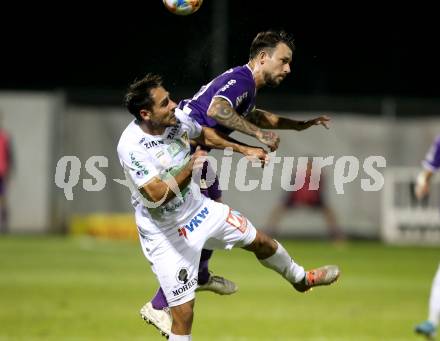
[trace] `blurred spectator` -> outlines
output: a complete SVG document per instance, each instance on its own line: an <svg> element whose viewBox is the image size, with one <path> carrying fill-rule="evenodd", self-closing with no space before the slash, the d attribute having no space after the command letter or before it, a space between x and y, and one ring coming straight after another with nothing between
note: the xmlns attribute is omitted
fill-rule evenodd
<svg viewBox="0 0 440 341"><path fill-rule="evenodd" d="M415 195L418 200L423 200L429 195L431 180L434 173L439 171L440 167L440 135L438 135L431 146L422 164L424 169L419 174L417 178L415 190ZM423 335L429 339L431 339L435 336L438 326L440 318L440 265L438 268L432 284L429 303L429 309L428 320L416 325L415 330L416 333Z"/></svg>
<svg viewBox="0 0 440 341"><path fill-rule="evenodd" d="M344 234L338 226L336 215L329 205L326 202L324 194L324 175L321 173L318 190L313 190L309 189L310 180L312 171L312 162L313 158L308 158L307 167L304 175L299 175L299 178L305 177L304 185L299 189L295 191L288 191L277 205L273 209L269 217L268 223L266 225L267 233L272 236L275 236L279 234L279 224L281 220L289 210L301 207L307 207L312 209L321 211L325 220L329 238L336 241L340 241L346 238ZM291 185L294 184L297 171L292 173Z"/></svg>
<svg viewBox="0 0 440 341"><path fill-rule="evenodd" d="M0 111L0 233L4 234L8 232L8 221L7 198L7 189L9 181L13 166L13 155L12 151L11 140L8 134L3 127L3 115Z"/></svg>

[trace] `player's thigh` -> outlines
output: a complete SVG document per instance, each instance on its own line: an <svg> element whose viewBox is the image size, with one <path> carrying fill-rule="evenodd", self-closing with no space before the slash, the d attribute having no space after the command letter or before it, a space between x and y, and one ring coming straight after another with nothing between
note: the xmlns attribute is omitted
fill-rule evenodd
<svg viewBox="0 0 440 341"><path fill-rule="evenodd" d="M152 264L152 269L158 280L170 307L181 305L194 299L198 280L198 270L201 252L201 248L187 247L164 242L164 244L150 254L149 258ZM186 243L183 240L179 244Z"/></svg>
<svg viewBox="0 0 440 341"><path fill-rule="evenodd" d="M214 203L217 205L219 214L217 217L217 224L210 235L210 237L207 241L204 247L210 249L230 249L233 247L241 247L252 244L256 236L257 231L251 222L242 214L226 205L219 203Z"/></svg>

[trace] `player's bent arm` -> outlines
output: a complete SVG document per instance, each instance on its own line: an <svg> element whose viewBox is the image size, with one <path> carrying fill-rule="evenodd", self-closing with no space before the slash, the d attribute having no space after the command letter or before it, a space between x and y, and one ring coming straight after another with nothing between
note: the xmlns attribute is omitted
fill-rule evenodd
<svg viewBox="0 0 440 341"><path fill-rule="evenodd" d="M294 130L299 131L304 130L314 125L322 125L328 128L327 123L331 120L326 116L321 116L312 120L300 121L295 120L279 116L270 112L260 109L254 109L247 117L247 119L258 127L266 129L279 129Z"/></svg>
<svg viewBox="0 0 440 341"><path fill-rule="evenodd" d="M170 182L174 180L181 191L188 186L191 180L192 174L192 159L185 167L170 180L163 180L158 177L153 178L140 188L140 191L144 197L153 202L161 202L164 198L164 204L176 196L176 191L172 190L173 183Z"/></svg>
<svg viewBox="0 0 440 341"><path fill-rule="evenodd" d="M274 132L262 130L247 120L240 116L230 104L228 101L220 97L214 97L208 110L207 115L215 119L220 124L230 129L239 131L248 135L256 137L261 142L270 147L271 151L277 150L279 143L279 136Z"/></svg>
<svg viewBox="0 0 440 341"><path fill-rule="evenodd" d="M261 134L261 130L257 126L240 116L230 104L228 101L220 97L214 97L207 112L208 116L214 119L220 124L230 129L239 131L246 134L251 136L256 137Z"/></svg>
<svg viewBox="0 0 440 341"><path fill-rule="evenodd" d="M232 148L234 152L245 154L246 149L251 146L242 143L226 135L219 132L212 128L207 127L203 127L202 130L201 135L197 138L195 140L197 143L213 149L219 149Z"/></svg>
<svg viewBox="0 0 440 341"><path fill-rule="evenodd" d="M251 146L240 142L226 135L219 132L212 128L207 127L203 127L201 134L198 139L197 142L210 148L219 149L232 148L233 151L242 154L251 160L260 160L262 167L268 162L268 156L266 152L263 148Z"/></svg>

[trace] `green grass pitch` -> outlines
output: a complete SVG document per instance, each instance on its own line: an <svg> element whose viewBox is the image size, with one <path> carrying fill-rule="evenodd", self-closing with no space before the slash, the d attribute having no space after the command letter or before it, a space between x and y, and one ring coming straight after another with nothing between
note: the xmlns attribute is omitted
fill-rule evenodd
<svg viewBox="0 0 440 341"><path fill-rule="evenodd" d="M284 241L284 245L295 259L307 268L330 263L339 264L343 272L340 280L334 286L317 288L310 293L302 294L296 292L277 274L261 266L251 254L241 250L217 251L211 263L211 269L239 283L239 293L228 297L220 296L204 292L197 295L193 340L216 341L279 340L324 341L376 341L419 340L412 330L415 323L426 318L430 286L439 261L440 251L433 247L392 247L373 242L355 242L337 246L324 242L296 241ZM139 308L154 294L157 284L137 242L121 241L106 241L83 238L30 237L2 237L0 239L0 340L48 341L75 340L162 340L158 332L139 318Z"/></svg>

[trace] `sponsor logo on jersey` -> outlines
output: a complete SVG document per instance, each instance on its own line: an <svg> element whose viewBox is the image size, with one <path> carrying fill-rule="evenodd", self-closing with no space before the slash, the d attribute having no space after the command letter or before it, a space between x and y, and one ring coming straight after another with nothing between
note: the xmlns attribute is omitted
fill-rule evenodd
<svg viewBox="0 0 440 341"><path fill-rule="evenodd" d="M246 92L245 92L241 95L236 98L236 105L234 106L238 107L241 104L243 100L247 98L248 94L247 90Z"/></svg>
<svg viewBox="0 0 440 341"><path fill-rule="evenodd" d="M164 141L162 140L154 140L152 141L148 141L144 143L144 146L148 149L159 146L164 144Z"/></svg>
<svg viewBox="0 0 440 341"><path fill-rule="evenodd" d="M179 131L181 127L181 123L178 119L177 125L171 127L169 134L167 135L167 139L174 139L174 138Z"/></svg>
<svg viewBox="0 0 440 341"><path fill-rule="evenodd" d="M178 296L182 294L191 288L197 286L198 282L198 278L196 277L192 279L187 281L187 283L175 290L172 290L173 295L174 297Z"/></svg>
<svg viewBox="0 0 440 341"><path fill-rule="evenodd" d="M183 142L177 139L176 139L168 146L167 150L171 157L175 157L178 154L186 147Z"/></svg>
<svg viewBox="0 0 440 341"><path fill-rule="evenodd" d="M241 213L230 208L230 209L226 222L235 227L241 232L243 233L246 231L247 227L247 218L242 215Z"/></svg>
<svg viewBox="0 0 440 341"><path fill-rule="evenodd" d="M156 154L156 158L163 167L170 167L172 160L171 156L163 150L161 150L157 153Z"/></svg>
<svg viewBox="0 0 440 341"><path fill-rule="evenodd" d="M184 196L186 193L187 192L181 191L181 193L183 197L183 199L174 198L174 199L163 206L160 206L160 211L163 213L169 212L173 212L181 206L182 206L186 199L186 197Z"/></svg>
<svg viewBox="0 0 440 341"><path fill-rule="evenodd" d="M219 92L223 92L227 90L230 87L236 83L236 80L234 79L232 79L228 81L226 85L225 85L221 88L220 88Z"/></svg>
<svg viewBox="0 0 440 341"><path fill-rule="evenodd" d="M188 281L188 270L186 268L182 268L177 272L176 277L178 282L182 284L186 284Z"/></svg>
<svg viewBox="0 0 440 341"><path fill-rule="evenodd" d="M189 146L189 140L188 133L185 131L181 136L181 138L180 138L183 142L185 146Z"/></svg>
<svg viewBox="0 0 440 341"><path fill-rule="evenodd" d="M132 152L128 155L130 155L130 157L132 165L136 167L137 169L136 175L138 178L142 177L142 174L146 176L149 172L148 171L143 164L140 163L134 156Z"/></svg>
<svg viewBox="0 0 440 341"><path fill-rule="evenodd" d="M206 218L208 216L209 212L207 207L204 207L198 214L191 219L189 223L183 226L178 229L179 235L180 236L184 236L182 237L187 238L187 231L192 232L193 232L195 228L199 227Z"/></svg>
<svg viewBox="0 0 440 341"><path fill-rule="evenodd" d="M178 296L182 294L191 288L197 285L198 283L198 278L196 277L189 279L189 273L187 268L181 268L177 271L176 275L176 279L178 283L182 284L184 285L180 287L175 290L172 290L173 294L173 296Z"/></svg>
<svg viewBox="0 0 440 341"><path fill-rule="evenodd" d="M183 236L186 240L187 238L187 233L185 227L180 227L179 229L178 227L179 236Z"/></svg>

